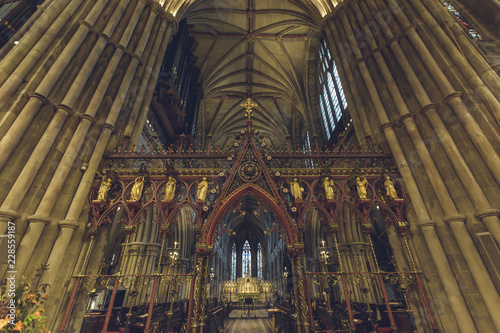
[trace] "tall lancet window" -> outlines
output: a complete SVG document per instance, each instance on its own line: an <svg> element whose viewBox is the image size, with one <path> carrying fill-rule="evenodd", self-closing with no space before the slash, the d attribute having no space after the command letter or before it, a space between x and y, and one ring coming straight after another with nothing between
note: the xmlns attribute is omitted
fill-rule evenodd
<svg viewBox="0 0 500 333"><path fill-rule="evenodd" d="M342 116L347 108L347 104L343 89L341 85L339 74L335 63L324 39L321 44L319 55L319 69L320 73L319 92L319 106L327 138L329 140L332 134L340 123Z"/></svg>
<svg viewBox="0 0 500 333"><path fill-rule="evenodd" d="M236 243L233 243L231 257L232 257L231 264L231 280L235 281L236 279Z"/></svg>
<svg viewBox="0 0 500 333"><path fill-rule="evenodd" d="M262 248L260 242L258 243L257 258L257 265L258 269L257 270L258 278L262 280L262 268L263 270L262 263Z"/></svg>
<svg viewBox="0 0 500 333"><path fill-rule="evenodd" d="M243 247L242 258L242 267L243 277L248 276L246 275L251 275L251 256L250 245L248 241L248 240L244 243Z"/></svg>
<svg viewBox="0 0 500 333"><path fill-rule="evenodd" d="M451 4L452 1L445 1L441 0L443 4L455 17L458 21L461 26L467 31L472 38L477 39L482 39L481 35L477 32L477 31L463 15L452 5Z"/></svg>

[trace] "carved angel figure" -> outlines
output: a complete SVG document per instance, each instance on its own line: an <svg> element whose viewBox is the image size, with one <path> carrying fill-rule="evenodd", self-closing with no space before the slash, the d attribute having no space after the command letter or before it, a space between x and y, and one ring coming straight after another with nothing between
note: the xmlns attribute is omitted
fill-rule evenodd
<svg viewBox="0 0 500 333"><path fill-rule="evenodd" d="M367 197L367 185L368 183L365 177L356 177L356 180L357 192L360 199L366 199Z"/></svg>
<svg viewBox="0 0 500 333"><path fill-rule="evenodd" d="M173 200L175 194L176 180L171 176L169 176L166 184L165 197L165 201L169 201Z"/></svg>
<svg viewBox="0 0 500 333"><path fill-rule="evenodd" d="M130 200L133 201L139 201L141 198L144 185L144 177L142 176L140 176L135 179L134 184L131 190L131 195Z"/></svg>
<svg viewBox="0 0 500 333"><path fill-rule="evenodd" d="M292 182L291 180L290 183L290 188L292 196L296 199L294 200L302 200L302 193L304 189L300 187L300 183L299 183L297 178L293 178Z"/></svg>
<svg viewBox="0 0 500 333"><path fill-rule="evenodd" d="M197 185L197 197L196 195L197 201L205 201L207 196L208 184L206 177L203 177L202 181Z"/></svg>
<svg viewBox="0 0 500 333"><path fill-rule="evenodd" d="M325 177L323 180L323 185L327 199L330 200L334 199L334 181L329 179L329 177Z"/></svg>
<svg viewBox="0 0 500 333"><path fill-rule="evenodd" d="M386 176L385 179L386 179L384 183L386 190L386 194L391 200L395 199L399 199L396 191L393 182L389 176Z"/></svg>
<svg viewBox="0 0 500 333"><path fill-rule="evenodd" d="M98 191L98 195L97 200L100 201L106 202L108 198L108 193L112 185L113 181L112 179L108 177L104 177L101 182L101 183L100 187Z"/></svg>

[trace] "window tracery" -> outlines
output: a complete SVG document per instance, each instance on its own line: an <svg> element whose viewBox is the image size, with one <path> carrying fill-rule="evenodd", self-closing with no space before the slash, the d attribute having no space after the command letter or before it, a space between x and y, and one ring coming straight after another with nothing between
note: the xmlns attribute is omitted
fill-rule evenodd
<svg viewBox="0 0 500 333"><path fill-rule="evenodd" d="M324 39L321 44L319 55L320 69L319 81L320 87L319 102L321 114L328 141L341 119L347 107L347 104L336 65L328 48Z"/></svg>
<svg viewBox="0 0 500 333"><path fill-rule="evenodd" d="M242 259L242 264L243 276L251 275L251 250L250 245L248 240L246 240L243 246Z"/></svg>
<svg viewBox="0 0 500 333"><path fill-rule="evenodd" d="M236 280L236 243L233 243L232 250L232 255L231 253L232 258L231 267L231 280L234 281Z"/></svg>

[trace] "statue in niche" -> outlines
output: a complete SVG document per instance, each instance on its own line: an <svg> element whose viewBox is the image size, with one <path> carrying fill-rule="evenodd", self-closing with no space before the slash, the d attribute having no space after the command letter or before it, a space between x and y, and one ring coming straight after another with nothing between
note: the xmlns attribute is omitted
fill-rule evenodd
<svg viewBox="0 0 500 333"><path fill-rule="evenodd" d="M97 201L99 201L106 202L108 198L108 193L113 183L113 181L112 179L108 177L104 177L101 182L100 189L99 187Z"/></svg>
<svg viewBox="0 0 500 333"><path fill-rule="evenodd" d="M207 196L208 184L206 177L203 177L201 182L198 183L197 188L197 195L196 197L197 201L205 201Z"/></svg>
<svg viewBox="0 0 500 333"><path fill-rule="evenodd" d="M302 193L304 190L304 189L300 187L300 183L299 183L297 178L293 178L292 182L291 180L290 183L290 189L291 193L295 200L301 201L302 200Z"/></svg>
<svg viewBox="0 0 500 333"><path fill-rule="evenodd" d="M172 201L174 197L175 193L176 181L176 179L171 176L169 176L166 184L165 195L165 201Z"/></svg>
<svg viewBox="0 0 500 333"><path fill-rule="evenodd" d="M360 199L367 199L367 187L368 183L365 177L361 176L362 177L356 177L356 180L357 192Z"/></svg>
<svg viewBox="0 0 500 333"><path fill-rule="evenodd" d="M131 194L130 201L139 201L141 198L144 185L144 176L140 176L135 178L134 184L131 190Z"/></svg>
<svg viewBox="0 0 500 333"><path fill-rule="evenodd" d="M399 199L396 191L394 185L394 183L389 176L386 176L385 179L384 185L386 189L386 195L391 199L389 200Z"/></svg>
<svg viewBox="0 0 500 333"><path fill-rule="evenodd" d="M329 177L325 177L323 180L323 185L325 193L327 200L333 200L334 198L334 181L329 179Z"/></svg>

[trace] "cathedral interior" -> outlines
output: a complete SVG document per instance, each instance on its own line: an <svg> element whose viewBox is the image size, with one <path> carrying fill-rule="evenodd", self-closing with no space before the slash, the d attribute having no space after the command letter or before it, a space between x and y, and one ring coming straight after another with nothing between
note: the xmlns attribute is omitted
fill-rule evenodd
<svg viewBox="0 0 500 333"><path fill-rule="evenodd" d="M500 332L500 0L0 0L0 279L0 332L191 332L216 332L481 333Z"/></svg>

